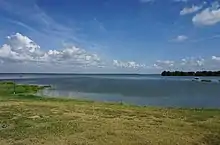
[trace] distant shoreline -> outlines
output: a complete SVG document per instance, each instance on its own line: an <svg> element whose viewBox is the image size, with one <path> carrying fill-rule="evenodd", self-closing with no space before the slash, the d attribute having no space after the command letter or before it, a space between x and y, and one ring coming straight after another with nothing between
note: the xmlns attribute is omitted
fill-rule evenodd
<svg viewBox="0 0 220 145"><path fill-rule="evenodd" d="M192 71L190 72L176 71L171 72L173 71L163 71L161 74L161 76L196 76L194 77L203 76L220 76L220 71L198 71L194 72Z"/></svg>

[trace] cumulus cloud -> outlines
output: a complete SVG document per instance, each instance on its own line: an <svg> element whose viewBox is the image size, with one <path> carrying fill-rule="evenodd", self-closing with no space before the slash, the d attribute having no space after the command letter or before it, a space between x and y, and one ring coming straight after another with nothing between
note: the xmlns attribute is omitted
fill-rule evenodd
<svg viewBox="0 0 220 145"><path fill-rule="evenodd" d="M182 59L181 64L182 65L178 67L181 68L181 67L185 70L193 70L191 71L200 70L219 70L220 62L220 57L214 56L211 57L208 57L204 58L200 57L196 58L195 57L191 57L183 59Z"/></svg>
<svg viewBox="0 0 220 145"><path fill-rule="evenodd" d="M198 11L201 10L203 6L197 6L193 5L192 7L187 7L183 8L180 12L180 15L184 15L193 13Z"/></svg>
<svg viewBox="0 0 220 145"><path fill-rule="evenodd" d="M188 38L188 37L184 35L180 35L178 36L174 39L172 40L175 42L182 42L187 40Z"/></svg>
<svg viewBox="0 0 220 145"><path fill-rule="evenodd" d="M113 60L113 66L117 67L126 68L144 68L145 66L145 64L140 64L133 61L127 61L125 62L117 60Z"/></svg>
<svg viewBox="0 0 220 145"><path fill-rule="evenodd" d="M150 67L156 69L159 71L168 70L173 71L178 70L185 71L189 71L206 70L217 70L219 69L220 61L220 57L214 56L213 56L209 58L195 57L188 57L178 60L173 61L171 60L158 60Z"/></svg>
<svg viewBox="0 0 220 145"><path fill-rule="evenodd" d="M220 6L218 2L216 2L212 4L212 6L205 9L201 12L197 14L192 18L192 22L196 25L213 25L220 22Z"/></svg>
<svg viewBox="0 0 220 145"><path fill-rule="evenodd" d="M161 61L163 60L157 60L156 63L160 65L162 65L173 66L174 62L175 61L165 60Z"/></svg>
<svg viewBox="0 0 220 145"><path fill-rule="evenodd" d="M4 61L12 61L16 62L27 61L33 61L37 59L42 54L40 50L40 46L35 43L30 39L29 38L18 33L14 34L16 35L9 36L7 37L8 41L6 45L5 43L0 49L0 58Z"/></svg>
<svg viewBox="0 0 220 145"><path fill-rule="evenodd" d="M101 64L101 60L98 56L97 54L90 53L83 49L75 47L76 46L67 47L61 50L53 50L45 51L41 50L39 45L36 44L36 43L26 36L24 36L20 33L16 33L15 35L8 36L7 38L8 42L1 47L0 48L0 59L5 62L11 62L28 63L35 62L42 63L57 64L72 65L77 67L86 66L97 66Z"/></svg>
<svg viewBox="0 0 220 145"><path fill-rule="evenodd" d="M159 69L170 69L174 66L175 62L170 60L157 60L153 65L154 68Z"/></svg>
<svg viewBox="0 0 220 145"><path fill-rule="evenodd" d="M212 60L219 61L220 61L220 57L214 56L212 56Z"/></svg>
<svg viewBox="0 0 220 145"><path fill-rule="evenodd" d="M142 65L135 62L129 63L129 61L124 62L116 60L113 61L114 66L115 66L123 68L143 68L149 71L158 72L160 72L164 70L175 71L177 70L182 71L189 71L208 70L219 70L220 62L220 56L214 56L205 58L201 57L186 57L181 59L173 60L158 60L153 63L148 65L146 64L142 64Z"/></svg>
<svg viewBox="0 0 220 145"><path fill-rule="evenodd" d="M205 59L203 58L197 58L191 57L189 58L185 58L181 60L181 65L189 66L190 67L194 67L192 68L197 67L204 66L205 64Z"/></svg>
<svg viewBox="0 0 220 145"><path fill-rule="evenodd" d="M7 37L7 42L0 47L0 65L5 68L3 71L10 68L14 71L20 68L16 67L17 65L21 66L23 71L28 71L33 68L36 69L32 71L44 71L48 71L57 72L63 70L63 69L68 70L71 68L90 68L89 71L94 70L101 67L101 68L105 67L106 70L111 70L116 68L120 70L137 70L146 71L146 72L155 70L159 71L166 70L187 70L185 71L194 70L203 70L201 69L210 70L219 69L220 63L220 56L214 56L207 58L200 58L190 57L184 58L180 60L158 60L150 64L143 64L133 61L109 60L111 61L104 60L100 58L97 54L89 52L87 50L73 46L65 47L63 49L53 50L53 49L45 51L37 44L30 38L19 33L15 34ZM35 68L36 64L39 64L39 68Z"/></svg>
<svg viewBox="0 0 220 145"><path fill-rule="evenodd" d="M123 68L136 69L145 68L145 64L140 64L136 62L132 61L124 61L116 60L110 61L101 59L97 54L89 52L87 50L73 46L67 46L61 49L52 49L45 51L45 49L41 49L41 47L30 38L19 33L15 34L7 37L7 42L0 47L0 63L4 63L4 66L11 65L16 66L16 64L22 65L22 67L28 64L30 64L25 67L30 68L30 66L35 66L36 63L38 66L42 66L42 68L38 68L37 71L44 69L48 69L53 70L58 66L60 68L101 68L105 67L106 69L119 68Z"/></svg>

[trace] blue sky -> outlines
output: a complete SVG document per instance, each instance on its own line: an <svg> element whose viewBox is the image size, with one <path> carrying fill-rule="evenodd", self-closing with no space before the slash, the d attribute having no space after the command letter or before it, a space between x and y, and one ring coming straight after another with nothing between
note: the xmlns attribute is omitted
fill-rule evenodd
<svg viewBox="0 0 220 145"><path fill-rule="evenodd" d="M215 70L219 69L220 61L220 1L216 0L130 0L47 0L0 0L0 60L1 72L103 72L159 73L163 70L205 70L203 69Z"/></svg>

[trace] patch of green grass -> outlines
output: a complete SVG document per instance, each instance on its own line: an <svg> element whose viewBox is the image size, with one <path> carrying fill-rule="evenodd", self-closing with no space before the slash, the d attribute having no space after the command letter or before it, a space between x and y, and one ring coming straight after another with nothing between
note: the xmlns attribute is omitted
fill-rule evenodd
<svg viewBox="0 0 220 145"><path fill-rule="evenodd" d="M32 94L36 94L38 91L48 87L50 86L43 86L31 85L15 84L14 82L10 82L8 81L6 82L0 82L0 99L18 98L23 99L21 98L26 99L24 98L29 99L36 99L40 98Z"/></svg>
<svg viewBox="0 0 220 145"><path fill-rule="evenodd" d="M48 98L38 97L31 94L32 92L36 92L36 89L43 89L36 86L17 85L22 88L20 92L14 95L10 90L14 84L0 84L0 144L3 145L15 144L26 145L33 145L44 144L51 145L55 144L60 145L84 145L82 144L100 145L104 144L111 145L134 145L138 144L157 145L172 145L176 144L183 145L219 145L220 141L220 110L214 109L197 109L167 108L141 107L126 104L104 103L88 101L61 99Z"/></svg>

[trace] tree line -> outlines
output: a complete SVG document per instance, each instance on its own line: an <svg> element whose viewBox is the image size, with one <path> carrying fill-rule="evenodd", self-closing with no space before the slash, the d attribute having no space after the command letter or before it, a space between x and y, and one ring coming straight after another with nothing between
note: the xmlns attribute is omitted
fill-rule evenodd
<svg viewBox="0 0 220 145"><path fill-rule="evenodd" d="M164 71L160 74L163 76L220 76L220 71L200 71L192 72L192 71L190 72L176 71L171 72L173 71Z"/></svg>

